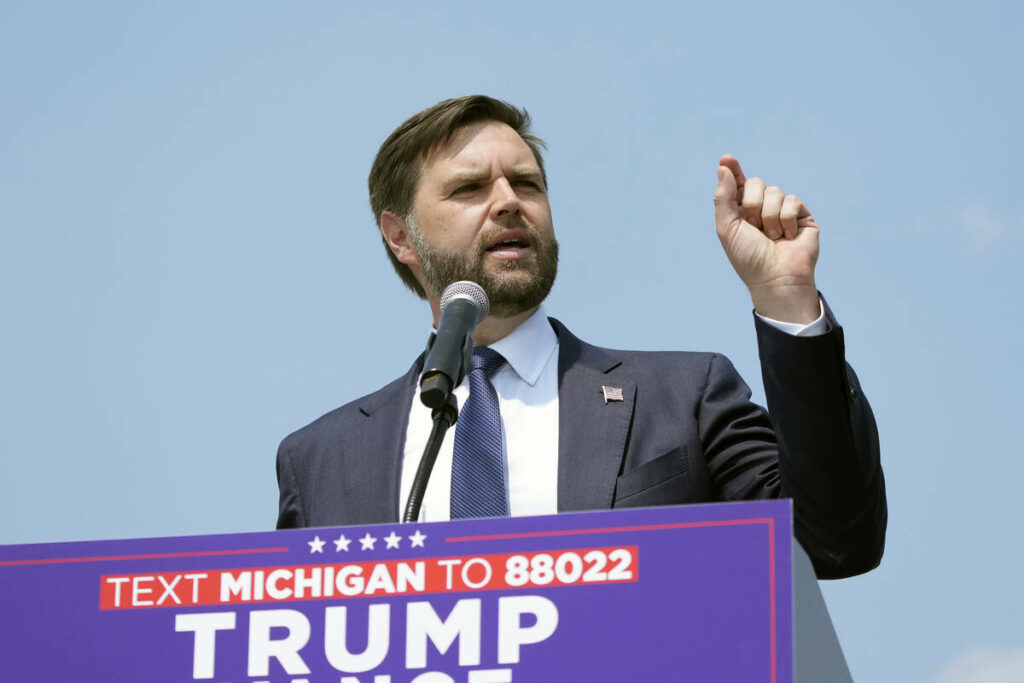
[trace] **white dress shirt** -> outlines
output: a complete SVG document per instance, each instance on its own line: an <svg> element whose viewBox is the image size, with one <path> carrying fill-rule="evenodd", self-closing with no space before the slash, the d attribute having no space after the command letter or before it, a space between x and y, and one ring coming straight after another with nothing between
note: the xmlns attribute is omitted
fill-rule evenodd
<svg viewBox="0 0 1024 683"><path fill-rule="evenodd" d="M512 516L552 514L557 512L558 439L559 433L558 378L558 341L542 305L538 311L507 336L490 345L508 361L490 377L498 396L502 422L502 443L507 498ZM405 441L398 515L402 516L417 469L432 428L431 411L420 403L418 386L413 397ZM420 513L420 521L444 521L450 519L450 500L454 429L449 429L440 448L424 497ZM786 323L759 316L763 321L794 336L813 336L826 333L830 328L822 307L820 318L807 325ZM469 392L468 378L453 391L461 411Z"/></svg>

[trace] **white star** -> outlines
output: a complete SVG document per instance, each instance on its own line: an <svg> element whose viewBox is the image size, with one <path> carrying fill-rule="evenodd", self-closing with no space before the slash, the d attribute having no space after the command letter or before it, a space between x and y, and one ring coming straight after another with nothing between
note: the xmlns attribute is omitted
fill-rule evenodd
<svg viewBox="0 0 1024 683"><path fill-rule="evenodd" d="M417 529L413 535L408 537L411 542L411 547L424 547L424 541L427 537L424 535Z"/></svg>
<svg viewBox="0 0 1024 683"><path fill-rule="evenodd" d="M373 550L375 542L379 539L373 537L367 532L365 536L359 540L362 546L361 550Z"/></svg>
<svg viewBox="0 0 1024 683"><path fill-rule="evenodd" d="M319 540L319 536L315 536L314 540L307 543L311 548L310 553L322 553L325 542L320 539Z"/></svg>
<svg viewBox="0 0 1024 683"><path fill-rule="evenodd" d="M343 550L347 552L349 550L349 546L352 541L344 536L344 534L341 534L338 539L334 540L333 542L336 546L336 552L339 552Z"/></svg>
<svg viewBox="0 0 1024 683"><path fill-rule="evenodd" d="M382 540L385 540L387 549L398 548L400 543L401 537L393 531L386 537Z"/></svg>

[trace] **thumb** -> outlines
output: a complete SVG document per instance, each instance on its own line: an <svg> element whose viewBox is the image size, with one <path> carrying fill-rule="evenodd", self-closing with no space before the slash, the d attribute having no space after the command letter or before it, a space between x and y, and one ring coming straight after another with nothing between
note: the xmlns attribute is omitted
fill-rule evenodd
<svg viewBox="0 0 1024 683"><path fill-rule="evenodd" d="M737 185L736 180L731 170L724 166L718 166L718 181L714 194L716 221L718 231L721 235L737 222L742 220L737 194Z"/></svg>

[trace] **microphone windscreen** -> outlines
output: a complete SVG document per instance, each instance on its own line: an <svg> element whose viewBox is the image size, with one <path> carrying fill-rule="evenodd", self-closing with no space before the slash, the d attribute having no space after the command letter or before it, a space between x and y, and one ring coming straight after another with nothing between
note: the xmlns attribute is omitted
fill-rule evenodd
<svg viewBox="0 0 1024 683"><path fill-rule="evenodd" d="M452 300L459 298L463 298L471 300L475 302L479 311L477 320L477 324L483 321L487 316L489 312L489 300L486 293L481 286L474 282L470 281L457 281L447 286L443 292L440 301L440 306L442 313Z"/></svg>

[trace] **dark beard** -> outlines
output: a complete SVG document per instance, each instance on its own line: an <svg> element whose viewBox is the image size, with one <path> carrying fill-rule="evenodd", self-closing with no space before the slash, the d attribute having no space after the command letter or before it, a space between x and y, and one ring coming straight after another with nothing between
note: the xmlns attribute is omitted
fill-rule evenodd
<svg viewBox="0 0 1024 683"><path fill-rule="evenodd" d="M505 271L534 269L533 276L527 280L502 278L500 273L490 273L484 267L485 250L480 249L471 254L444 251L420 241L416 246L428 290L440 295L449 284L463 280L473 281L483 287L490 301L490 315L502 318L512 317L537 307L542 303L550 291L557 275L558 245L556 240L544 241L531 231L530 238L535 257L524 261L502 260L498 261L500 268Z"/></svg>

